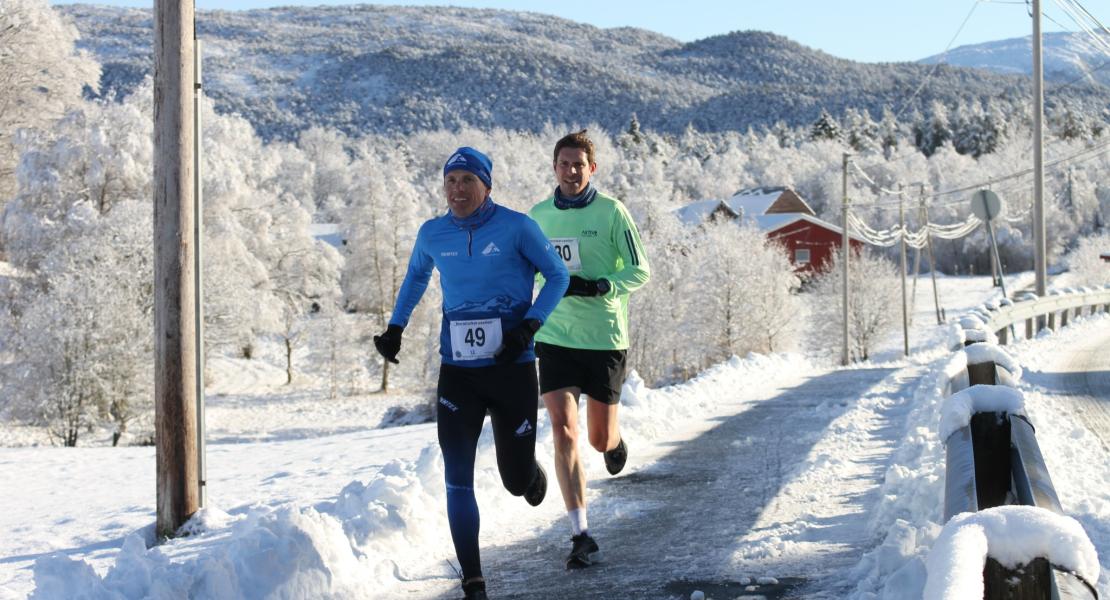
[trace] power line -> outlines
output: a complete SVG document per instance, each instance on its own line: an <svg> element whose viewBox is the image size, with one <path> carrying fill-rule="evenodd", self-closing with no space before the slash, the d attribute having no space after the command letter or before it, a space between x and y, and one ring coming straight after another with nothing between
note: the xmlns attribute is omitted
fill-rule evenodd
<svg viewBox="0 0 1110 600"><path fill-rule="evenodd" d="M948 190L935 192L924 197L935 200L945 196L991 187L1000 183L1024 177L1033 173L1032 167L998 177L990 177L987 181ZM1110 151L1110 140L1101 144L1082 150L1070 155L1045 163L1044 168L1049 168L1073 161L1082 162L1093 159ZM852 207L857 208L864 207L876 210L889 210L898 209L897 204L886 202L877 201L868 203L860 202L853 202ZM931 202L932 206L943 206L965 202L961 199L945 202ZM888 190L883 190L893 196L899 193Z"/></svg>
<svg viewBox="0 0 1110 600"><path fill-rule="evenodd" d="M1085 73L1074 79L1066 83L1056 87L1051 91L1057 92L1086 79L1093 73L1097 72L1109 66L1110 66L1110 60L1107 60L1097 67L1089 70ZM1100 83L1096 79L1094 83Z"/></svg>
<svg viewBox="0 0 1110 600"><path fill-rule="evenodd" d="M1110 30L1104 25L1088 10L1077 0L1070 0L1081 11L1092 21L1100 28L1106 33L1110 34Z"/></svg>
<svg viewBox="0 0 1110 600"><path fill-rule="evenodd" d="M1095 27L1105 30L1105 27L1075 0L1055 0L1055 2L1092 40L1095 46L1110 54L1110 43L1105 40L1097 33L1093 29L1090 22L1085 22L1089 18L1095 25Z"/></svg>
<svg viewBox="0 0 1110 600"><path fill-rule="evenodd" d="M924 88L935 74L944 61L947 54L966 25L977 7L982 0L975 0L970 10L942 53L932 69L908 100L906 100L901 109L895 113L894 118L897 119L910 105L917 96Z"/></svg>
<svg viewBox="0 0 1110 600"><path fill-rule="evenodd" d="M933 193L930 197L936 198L947 195L969 191L981 188L988 185L1027 175L1033 172L1033 168L1028 168L1010 174L988 180L987 182L945 191ZM1044 164L1045 168L1056 166L1074 159L1085 154L1097 151L1104 152L1110 150L1110 141L1108 141L1076 153L1072 155Z"/></svg>

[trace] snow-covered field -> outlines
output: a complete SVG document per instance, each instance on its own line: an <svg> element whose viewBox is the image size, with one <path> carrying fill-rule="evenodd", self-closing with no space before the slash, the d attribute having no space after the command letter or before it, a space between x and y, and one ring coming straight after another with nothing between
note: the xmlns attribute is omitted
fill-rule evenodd
<svg viewBox="0 0 1110 600"><path fill-rule="evenodd" d="M287 391L278 369L230 362L216 363L219 396L210 391L208 466L209 506L190 525L191 535L148 550L154 504L154 452L152 447L86 447L71 449L25 445L0 449L0 468L5 486L0 525L0 598L87 598L439 597L458 588L446 560L453 559L444 510L443 473L433 424L374 429L389 404L419 402L419 391L388 399L369 397L332 401L308 383ZM714 427L717 417L742 412L782 391L834 371L866 390L858 399L820 401L814 410L830 416L826 428L792 433L813 438L811 451L791 464L784 483L766 503L753 526L730 547L705 549L739 575L795 574L806 568L824 597L921 598L925 588L927 555L940 535L944 458L938 432L941 398L939 381L948 359L947 330L936 326L926 278L918 291L909 359L901 358L901 333L887 341L874 362L844 370L792 354L731 359L682 384L650 391L634 376L626 383L621 416L622 430L634 452L629 471L634 474L666 461L672 446ZM1110 318L1087 318L1066 330L1011 347L1026 371L1026 406L1065 509L1083 525L1101 561L1100 594L1110 595L1110 452L1073 408L1059 401L1050 376L1070 348L1108 334ZM536 510L501 489L487 430L480 443L476 488L483 519L482 547L518 543L565 524L556 492ZM941 278L941 301L950 318L994 295L987 278ZM541 410L538 455L551 473L551 432ZM834 583L818 563L834 555L852 562ZM586 452L588 477L593 481L605 473L599 454ZM593 518L603 519L606 506L592 486ZM0 427L0 441L12 445L29 438ZM1023 274L1008 282L1008 290L1023 287L1031 278ZM692 522L691 527L711 528L719 524ZM738 452L753 451L734 440Z"/></svg>

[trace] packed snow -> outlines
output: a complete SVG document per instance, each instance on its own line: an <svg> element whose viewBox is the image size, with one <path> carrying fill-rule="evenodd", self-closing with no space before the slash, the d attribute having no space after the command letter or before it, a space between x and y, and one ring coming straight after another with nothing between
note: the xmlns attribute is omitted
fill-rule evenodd
<svg viewBox="0 0 1110 600"><path fill-rule="evenodd" d="M939 427L940 440L946 440L957 430L969 425L971 418L974 414L986 412L1001 412L1016 415L1023 414L1024 399L1021 392L1007 386L991 385L975 385L960 391L945 399L942 406Z"/></svg>
<svg viewBox="0 0 1110 600"><path fill-rule="evenodd" d="M982 572L988 556L995 559L1004 567L1013 568L1028 564L1038 557L1048 559L1051 564L1075 573L1088 582L1096 581L1100 570L1096 550L1080 524L1074 519L1041 508L1026 506L1003 506L955 516L945 526L929 554L927 569L929 575L925 589L924 600L954 600L983 597L984 587Z"/></svg>

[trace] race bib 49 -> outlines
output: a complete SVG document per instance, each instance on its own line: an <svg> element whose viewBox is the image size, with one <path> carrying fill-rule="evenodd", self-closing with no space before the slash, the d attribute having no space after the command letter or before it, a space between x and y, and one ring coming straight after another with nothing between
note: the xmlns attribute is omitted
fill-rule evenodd
<svg viewBox="0 0 1110 600"><path fill-rule="evenodd" d="M491 358L502 343L502 332L500 318L478 320L450 321L450 330L452 355L455 360L473 360L487 358Z"/></svg>

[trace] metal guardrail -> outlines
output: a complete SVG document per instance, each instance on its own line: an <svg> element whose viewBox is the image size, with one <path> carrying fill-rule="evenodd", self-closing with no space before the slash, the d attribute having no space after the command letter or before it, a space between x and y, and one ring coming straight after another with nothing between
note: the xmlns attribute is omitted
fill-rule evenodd
<svg viewBox="0 0 1110 600"><path fill-rule="evenodd" d="M946 441L946 463L944 509L945 522L958 514L1008 504L1017 504L1041 508L1064 515L1035 436L1033 425L1023 415L994 412L972 414L970 423L952 433ZM994 600L1098 600L1098 593L1091 584L1041 557L1016 569L1005 567L989 555L984 570L984 598ZM948 380L944 393L949 394L971 385L996 385L1010 379L1009 372L992 362L968 364L965 381ZM1047 302L1035 309L1069 310L1083 304ZM1037 312L1020 311L1020 319L1039 316ZM1110 289L1105 296L1110 299Z"/></svg>
<svg viewBox="0 0 1110 600"><path fill-rule="evenodd" d="M1023 301L1000 307L990 313L990 317L985 326L986 330L996 333L1000 344L1008 343L1008 331L1010 327L1024 321L1026 338L1032 337L1037 329L1035 322L1039 317L1047 317L1047 327L1056 329L1056 315L1061 314L1059 326L1066 326L1070 315L1078 316L1083 308L1091 307L1091 313L1099 311L1110 312L1110 289L1103 289L1084 292L1054 294L1033 300Z"/></svg>

